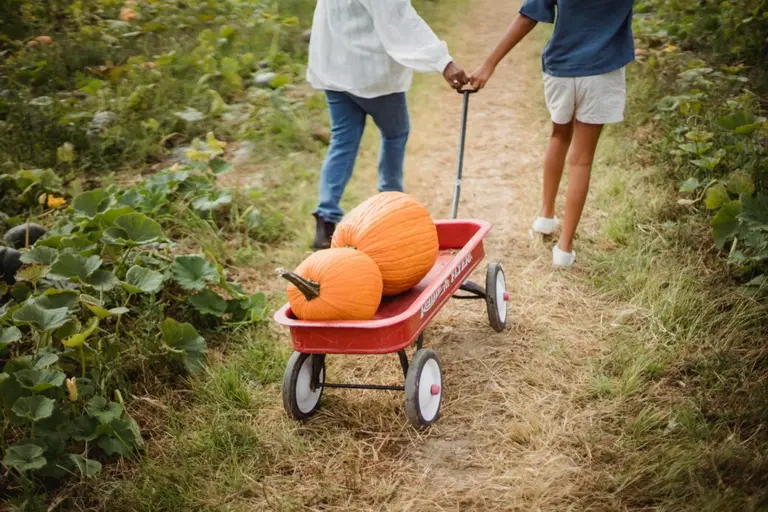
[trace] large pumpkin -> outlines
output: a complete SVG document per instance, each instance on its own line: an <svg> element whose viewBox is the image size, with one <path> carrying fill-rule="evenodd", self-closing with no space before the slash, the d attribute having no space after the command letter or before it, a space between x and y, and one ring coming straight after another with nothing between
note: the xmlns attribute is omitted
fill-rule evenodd
<svg viewBox="0 0 768 512"><path fill-rule="evenodd" d="M290 282L287 291L291 308L296 317L303 320L323 321L340 320L369 320L373 318L379 306L382 295L382 280L380 271L372 259L362 252L347 248L321 250L308 257L293 273L279 268L277 273Z"/></svg>
<svg viewBox="0 0 768 512"><path fill-rule="evenodd" d="M412 288L430 271L438 257L439 245L436 227L426 208L409 195L399 192L383 192L367 200L354 209L338 224L332 239L332 248L351 247L359 250L370 256L380 269L383 281L383 294L389 296L399 294Z"/></svg>

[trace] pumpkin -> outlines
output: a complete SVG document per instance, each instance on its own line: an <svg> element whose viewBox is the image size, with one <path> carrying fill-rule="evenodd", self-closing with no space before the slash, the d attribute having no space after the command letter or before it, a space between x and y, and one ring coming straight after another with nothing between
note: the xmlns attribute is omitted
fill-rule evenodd
<svg viewBox="0 0 768 512"><path fill-rule="evenodd" d="M371 257L380 269L383 281L383 294L389 296L398 294L408 290L420 282L436 262L439 252L439 245L436 227L426 208L409 195L399 192L383 192L370 198L351 211L337 226L332 241L332 248L347 247L355 248Z"/></svg>
<svg viewBox="0 0 768 512"><path fill-rule="evenodd" d="M17 249L24 248L32 245L47 232L46 228L38 224L32 223L26 223L10 229L5 234L3 238L4 242Z"/></svg>
<svg viewBox="0 0 768 512"><path fill-rule="evenodd" d="M321 321L342 320L369 320L373 318L381 302L383 284L380 271L372 259L363 253L349 248L320 250L308 257L293 273L280 268L276 272L288 281L287 293L292 310L296 317L303 320Z"/></svg>
<svg viewBox="0 0 768 512"><path fill-rule="evenodd" d="M13 285L15 282L15 274L22 266L21 257L22 253L12 248L0 246L0 282L3 282L9 285Z"/></svg>

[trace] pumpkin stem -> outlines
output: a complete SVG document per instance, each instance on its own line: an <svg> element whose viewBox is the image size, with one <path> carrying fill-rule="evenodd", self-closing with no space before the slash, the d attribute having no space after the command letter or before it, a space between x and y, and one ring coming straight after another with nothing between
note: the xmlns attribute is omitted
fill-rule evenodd
<svg viewBox="0 0 768 512"><path fill-rule="evenodd" d="M293 272L288 271L282 268L278 268L276 271L279 276L285 279L296 287L305 297L309 301L319 297L320 295L320 285L312 281L306 279Z"/></svg>

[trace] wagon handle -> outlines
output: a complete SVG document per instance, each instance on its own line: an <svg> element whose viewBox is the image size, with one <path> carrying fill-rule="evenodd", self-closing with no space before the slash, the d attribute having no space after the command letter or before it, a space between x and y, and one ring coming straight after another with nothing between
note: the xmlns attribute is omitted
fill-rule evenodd
<svg viewBox="0 0 768 512"><path fill-rule="evenodd" d="M463 97L463 107L459 147L458 164L451 213L451 219L456 219L457 217L461 186L464 158L464 153L466 136L469 101L470 94L478 93L479 89L463 89L458 91Z"/></svg>

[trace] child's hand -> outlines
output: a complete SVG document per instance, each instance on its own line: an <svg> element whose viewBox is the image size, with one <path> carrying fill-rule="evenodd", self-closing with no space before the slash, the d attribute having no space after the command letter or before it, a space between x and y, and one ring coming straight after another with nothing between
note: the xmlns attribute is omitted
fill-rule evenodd
<svg viewBox="0 0 768 512"><path fill-rule="evenodd" d="M479 68L471 74L470 79L473 88L478 89L483 89L492 76L495 70L494 66L491 66L486 63Z"/></svg>

